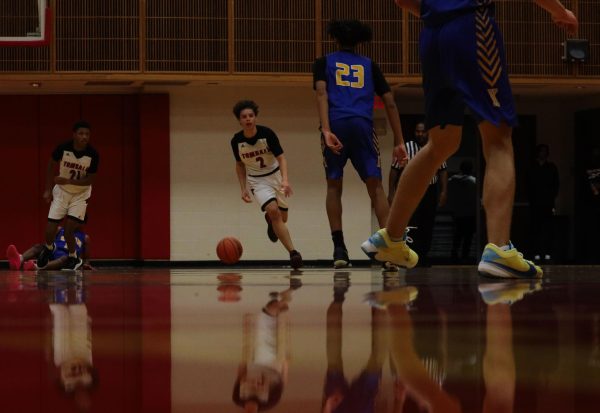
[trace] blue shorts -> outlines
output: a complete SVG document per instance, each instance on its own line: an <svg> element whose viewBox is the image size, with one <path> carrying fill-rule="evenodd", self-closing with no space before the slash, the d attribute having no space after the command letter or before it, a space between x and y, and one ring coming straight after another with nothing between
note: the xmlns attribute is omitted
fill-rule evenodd
<svg viewBox="0 0 600 413"><path fill-rule="evenodd" d="M478 121L486 120L497 126L503 121L511 126L517 126L517 117L507 71L502 35L493 17L493 8L482 8L458 16L450 21L438 26L423 28L420 37L420 51L426 107L425 123L427 129L438 126L453 125L462 125L466 106Z"/></svg>
<svg viewBox="0 0 600 413"><path fill-rule="evenodd" d="M323 160L327 179L341 179L343 176L343 169L348 159L349 159L363 181L370 178L382 179L379 147L378 140L373 128L372 121L364 118L356 117L333 120L330 123L331 130L341 142L343 146L340 155L334 154L325 144L323 136L321 136Z"/></svg>

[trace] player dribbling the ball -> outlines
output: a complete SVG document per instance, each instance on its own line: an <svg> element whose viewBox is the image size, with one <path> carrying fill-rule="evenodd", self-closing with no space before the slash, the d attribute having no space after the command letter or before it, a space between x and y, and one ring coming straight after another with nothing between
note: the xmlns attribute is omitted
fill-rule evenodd
<svg viewBox="0 0 600 413"><path fill-rule="evenodd" d="M277 136L270 128L255 124L258 113L258 105L252 100L241 100L234 105L233 112L243 128L231 138L231 146L236 162L236 172L240 184L242 200L248 203L252 202L251 192L265 214L265 218L268 224L268 237L273 242L279 240L289 253L291 266L295 269L302 267L302 258L300 254L294 247L286 224L288 217L288 206L286 200L293 193L288 181L287 162Z"/></svg>

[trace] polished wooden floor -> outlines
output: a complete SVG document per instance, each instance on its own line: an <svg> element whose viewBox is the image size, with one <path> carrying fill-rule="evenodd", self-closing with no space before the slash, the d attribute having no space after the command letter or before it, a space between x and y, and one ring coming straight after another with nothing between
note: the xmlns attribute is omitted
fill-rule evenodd
<svg viewBox="0 0 600 413"><path fill-rule="evenodd" d="M315 267L296 274L287 269L106 269L78 274L0 271L0 412L242 412L244 401L270 406L269 411L293 413L316 412L525 412L600 412L600 267L548 267L542 281L500 281L478 277L475 267L433 267L398 275L382 275L378 269L351 269L345 272Z"/></svg>

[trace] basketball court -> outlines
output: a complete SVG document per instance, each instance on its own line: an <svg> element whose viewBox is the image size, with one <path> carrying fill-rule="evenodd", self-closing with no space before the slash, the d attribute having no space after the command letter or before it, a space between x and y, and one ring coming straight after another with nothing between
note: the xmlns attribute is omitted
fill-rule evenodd
<svg viewBox="0 0 600 413"><path fill-rule="evenodd" d="M480 278L472 267L434 267L397 275L382 275L378 269L361 268L338 271L322 268L308 268L300 273L281 268L152 269L112 268L78 274L1 271L0 280L2 371L5 412L76 411L75 406L89 406L91 411L136 412L236 412L232 397L239 366L250 362L248 356L257 333L255 320L274 301L285 302L285 308L277 316L276 340L278 359L286 366L282 397L272 411L294 413L321 410L328 369L342 375L349 385L358 379L373 359L381 360L381 384L373 395L377 412L415 411L432 396L411 394L411 381L419 371L427 371L427 381L461 404L463 412L481 412L484 401L499 395L497 402L511 404L516 412L592 412L599 401L597 390L600 383L600 270L596 267L548 267L544 280L507 282ZM85 338L94 383L85 390L64 396L58 382L59 373L54 361L60 330L72 345ZM387 308L373 307L365 299L369 293L385 290L401 292L410 288L412 297L397 295L394 302L404 310L400 325L392 303ZM392 362L394 354L413 361L399 371ZM496 354L502 362L485 376L486 363ZM70 313L69 324L56 316L58 306ZM404 410L398 410L404 397Z"/></svg>

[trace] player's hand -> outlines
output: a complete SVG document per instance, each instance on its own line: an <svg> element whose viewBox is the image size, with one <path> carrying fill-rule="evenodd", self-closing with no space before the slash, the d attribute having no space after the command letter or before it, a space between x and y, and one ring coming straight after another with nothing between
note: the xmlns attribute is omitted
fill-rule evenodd
<svg viewBox="0 0 600 413"><path fill-rule="evenodd" d="M50 203L52 200L53 199L52 192L51 190L45 190L43 194L43 199L48 203Z"/></svg>
<svg viewBox="0 0 600 413"><path fill-rule="evenodd" d="M95 269L90 263L84 263L82 267L84 269L82 270L96 271L96 267Z"/></svg>
<svg viewBox="0 0 600 413"><path fill-rule="evenodd" d="M322 131L326 145L334 154L339 155L341 150L343 147L342 143L339 140L336 135L331 132Z"/></svg>
<svg viewBox="0 0 600 413"><path fill-rule="evenodd" d="M287 197L291 196L293 193L292 189L288 182L287 181L283 181L281 186L281 190L284 194Z"/></svg>
<svg viewBox="0 0 600 413"><path fill-rule="evenodd" d="M552 19L554 23L560 28L566 31L568 35L573 35L577 33L578 27L578 21L576 16L568 9L564 9L562 12L558 13L552 15Z"/></svg>
<svg viewBox="0 0 600 413"><path fill-rule="evenodd" d="M408 161L408 157L405 144L403 143L402 143L393 148L395 149L393 151L393 156L397 159L399 164L401 167L405 167Z"/></svg>
<svg viewBox="0 0 600 413"><path fill-rule="evenodd" d="M249 203L253 202L252 201L252 199L247 189L244 189L241 194L241 198L244 202Z"/></svg>
<svg viewBox="0 0 600 413"><path fill-rule="evenodd" d="M59 176L56 176L55 178L54 176L54 183L58 185L65 185L70 183L70 179Z"/></svg>

